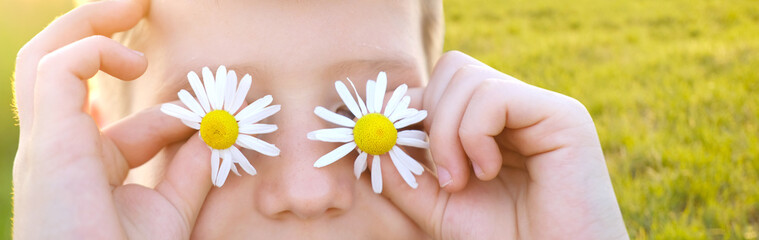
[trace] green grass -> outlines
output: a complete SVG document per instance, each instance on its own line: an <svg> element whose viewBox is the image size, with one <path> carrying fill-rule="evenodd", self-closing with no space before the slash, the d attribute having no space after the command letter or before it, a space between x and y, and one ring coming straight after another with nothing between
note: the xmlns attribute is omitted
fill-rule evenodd
<svg viewBox="0 0 759 240"><path fill-rule="evenodd" d="M445 0L447 30L445 48L461 50L505 72L530 83L575 97L585 104L593 116L602 142L616 192L629 233L633 239L755 239L759 233L759 73L759 5L756 0L716 1L659 0L629 1L583 0L567 2L540 0L483 1ZM1 1L0 15L0 78L10 80L16 50L55 16L70 8L70 1ZM0 178L0 239L9 237L10 217L10 174L18 136L10 110L10 82L6 81L0 87Z"/></svg>
<svg viewBox="0 0 759 240"><path fill-rule="evenodd" d="M481 1L446 1L446 49L458 49L524 81L575 97L585 104L594 118L604 148L616 193L631 237L635 239L756 239L759 228L759 81L759 1L620 1L582 0L563 3L549 0Z"/></svg>
<svg viewBox="0 0 759 240"><path fill-rule="evenodd" d="M11 239L11 173L18 140L18 128L11 109L12 95L11 82L15 61L16 54L23 44L30 39L53 19L57 16L67 11L72 5L72 1L55 1L33 0L18 1L8 0L0 0L0 39L0 239Z"/></svg>

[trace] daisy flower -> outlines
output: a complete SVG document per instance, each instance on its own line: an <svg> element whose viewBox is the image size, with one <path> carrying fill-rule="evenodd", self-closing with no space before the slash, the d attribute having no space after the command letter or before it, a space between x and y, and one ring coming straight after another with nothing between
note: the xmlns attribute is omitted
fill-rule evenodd
<svg viewBox="0 0 759 240"><path fill-rule="evenodd" d="M340 97L357 121L328 110L320 106L315 108L314 113L325 120L343 127L317 130L307 134L307 139L328 142L340 142L345 144L319 158L313 165L318 168L326 166L342 158L356 148L359 154L354 163L354 174L358 179L367 166L367 159L369 155L373 156L371 175L372 187L375 193L382 193L382 178L380 160L381 155L388 154L393 164L404 180L409 186L415 189L418 185L413 174L421 175L425 169L418 162L403 151L398 145L422 148L428 148L429 144L425 141L426 135L423 131L415 130L398 130L421 121L427 116L427 111L409 108L410 97L405 95L408 89L407 85L403 84L396 88L383 111L383 103L387 85L387 78L385 72L380 72L376 82L371 80L367 81L366 90L366 104L348 78L356 95L356 100L342 81L335 81L335 87Z"/></svg>
<svg viewBox="0 0 759 240"><path fill-rule="evenodd" d="M235 162L248 174L255 175L257 171L249 162L237 146L253 150L268 156L278 156L280 151L276 146L252 136L250 134L261 134L274 132L278 126L271 124L257 124L257 122L274 114L280 110L280 105L267 106L274 100L268 95L253 102L238 112L251 86L251 76L246 74L237 86L237 74L233 71L228 72L223 65L217 69L215 77L208 67L202 68L203 84L194 71L189 72L187 77L196 97L195 99L188 91L183 89L178 92L179 99L188 109L169 103L161 105L161 111L168 115L178 118L188 127L199 130L199 135L211 150L211 164L212 168L211 181L215 186L220 187L225 183L230 170L239 176Z"/></svg>

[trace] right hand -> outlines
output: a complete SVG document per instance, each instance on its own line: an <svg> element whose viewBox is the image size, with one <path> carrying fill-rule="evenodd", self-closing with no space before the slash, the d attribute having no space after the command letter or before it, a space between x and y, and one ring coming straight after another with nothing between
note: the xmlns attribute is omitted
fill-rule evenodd
<svg viewBox="0 0 759 240"><path fill-rule="evenodd" d="M77 238L114 239L118 238L159 239L189 238L200 208L211 187L209 166L210 152L194 130L186 127L178 120L160 112L158 107L147 109L103 129L98 128L92 116L84 110L88 104L86 81L101 70L119 79L132 80L143 74L147 67L147 59L141 54L131 50L106 36L129 29L138 23L148 11L148 0L112 0L88 4L75 9L56 20L23 47L17 56L15 80L15 94L19 117L20 139L13 171L14 197L14 237L20 239L60 239ZM129 169L142 165L167 145L189 139L177 152L162 179L154 189L123 183Z"/></svg>

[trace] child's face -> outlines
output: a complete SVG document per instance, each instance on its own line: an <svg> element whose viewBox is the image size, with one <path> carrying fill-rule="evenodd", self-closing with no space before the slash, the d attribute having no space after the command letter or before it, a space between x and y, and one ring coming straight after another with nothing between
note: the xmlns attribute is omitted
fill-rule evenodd
<svg viewBox="0 0 759 240"><path fill-rule="evenodd" d="M223 64L241 76L247 73L253 76L252 88L247 98L249 102L268 94L274 96L274 104L282 104L282 111L263 121L279 125L279 131L258 137L281 148L280 157L266 157L249 150L242 150L258 171L257 176L230 176L223 188L213 188L206 199L194 229L194 237L219 239L280 237L289 239L346 236L365 238L417 239L421 232L404 214L385 198L372 192L367 173L358 182L353 175L352 166L355 153L327 167L317 169L312 166L316 159L335 148L335 144L311 141L306 138L307 132L334 126L318 118L313 112L316 106L338 108L342 104L334 88L334 81L351 78L361 93L366 79L374 79L380 70L388 73L389 89L393 89L403 82L414 88L425 84L427 77L427 65L422 44L419 3L415 1L239 1L206 0L192 2L153 0L149 17L127 44L145 53L149 61L148 72L135 82L131 94L131 109L135 111L164 102L175 100L179 88L188 89L186 74L190 71L199 72L203 66L216 67ZM176 144L157 157L143 176L148 176L163 166L181 144Z"/></svg>

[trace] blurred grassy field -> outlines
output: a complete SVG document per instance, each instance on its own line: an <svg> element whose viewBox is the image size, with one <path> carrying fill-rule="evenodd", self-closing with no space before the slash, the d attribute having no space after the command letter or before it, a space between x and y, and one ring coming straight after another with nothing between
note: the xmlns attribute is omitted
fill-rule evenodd
<svg viewBox="0 0 759 240"><path fill-rule="evenodd" d="M11 177L12 167L18 140L18 130L11 109L12 95L11 80L15 62L15 56L20 47L57 16L65 12L72 7L74 1L60 0L53 1L47 0L0 0L0 39L0 239L11 239Z"/></svg>
<svg viewBox="0 0 759 240"><path fill-rule="evenodd" d="M622 1L582 0L567 2L544 0L475 1L445 0L447 29L445 48L462 50L503 71L533 84L575 97L586 105L595 119L615 188L632 239L756 239L759 234L759 80L759 2L755 0L715 1L668 0ZM0 238L9 238L10 216L10 175L18 135L10 109L10 84L15 54L22 45L51 20L71 7L71 1L18 1L0 0L0 78L5 80L0 86L0 176Z"/></svg>
<svg viewBox="0 0 759 240"><path fill-rule="evenodd" d="M587 106L595 120L606 155L613 182L629 232L634 239L755 239L759 230L759 83L759 1L620 1L582 0L562 2L543 0L477 1L446 1L446 49L459 49L525 81L575 97Z"/></svg>

